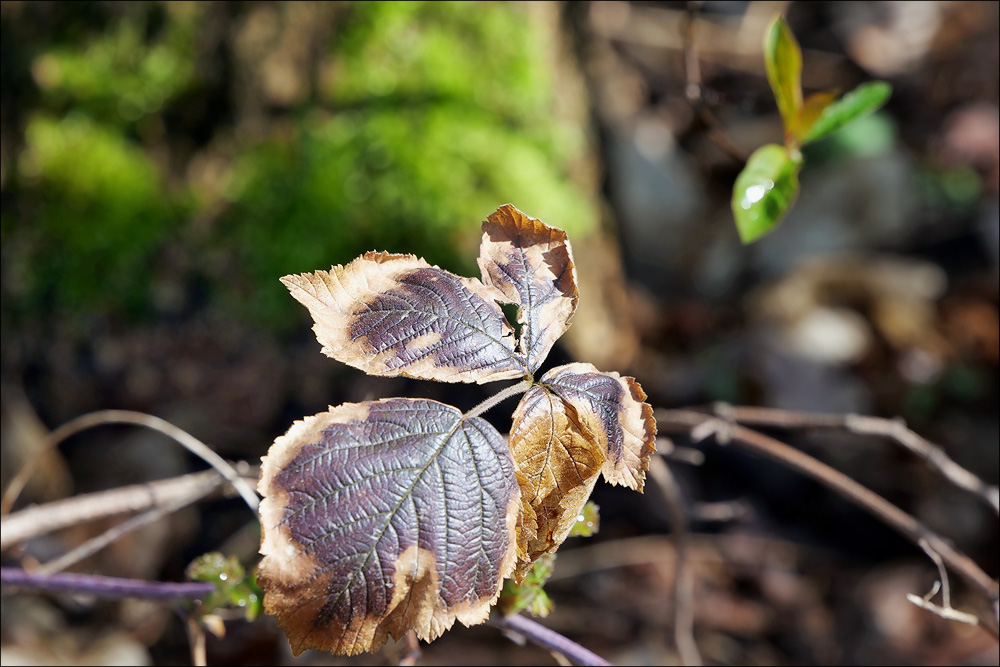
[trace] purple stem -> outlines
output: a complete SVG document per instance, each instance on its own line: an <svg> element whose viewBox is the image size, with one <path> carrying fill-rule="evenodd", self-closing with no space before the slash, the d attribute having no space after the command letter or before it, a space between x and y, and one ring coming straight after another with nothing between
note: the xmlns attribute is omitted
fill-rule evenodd
<svg viewBox="0 0 1000 667"><path fill-rule="evenodd" d="M22 589L93 595L112 598L133 597L147 599L204 598L215 590L215 585L207 582L158 582L88 574L68 573L59 573L48 575L37 575L18 568L0 568L0 583L5 588L9 586Z"/></svg>
<svg viewBox="0 0 1000 667"><path fill-rule="evenodd" d="M560 653L576 665L610 667L611 663L577 643L562 635L524 616L517 614L506 616L494 617L488 622L493 626L503 630L516 632L532 642L544 648Z"/></svg>

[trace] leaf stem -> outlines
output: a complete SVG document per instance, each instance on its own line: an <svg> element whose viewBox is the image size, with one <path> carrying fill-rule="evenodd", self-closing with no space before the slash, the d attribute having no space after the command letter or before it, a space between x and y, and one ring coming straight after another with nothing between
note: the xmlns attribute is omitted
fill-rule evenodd
<svg viewBox="0 0 1000 667"><path fill-rule="evenodd" d="M34 590L92 595L115 598L132 597L152 600L157 599L199 598L210 595L215 589L214 584L207 582L162 582L132 579L99 575L74 573L60 573L48 575L41 575L18 568L5 568L0 568L0 582L4 588L9 586L27 590Z"/></svg>
<svg viewBox="0 0 1000 667"><path fill-rule="evenodd" d="M533 380L526 379L519 383L511 386L486 399L467 412L463 414L462 419L468 419L478 416L510 397L525 393L533 384Z"/></svg>

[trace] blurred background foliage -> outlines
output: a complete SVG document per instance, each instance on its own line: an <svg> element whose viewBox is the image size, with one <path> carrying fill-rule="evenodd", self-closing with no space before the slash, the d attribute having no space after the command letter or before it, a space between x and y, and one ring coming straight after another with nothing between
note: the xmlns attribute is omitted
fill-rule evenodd
<svg viewBox="0 0 1000 667"><path fill-rule="evenodd" d="M92 31L75 24L72 10L55 20L69 24L63 39L25 44L15 33L6 38L29 65L36 103L16 109L25 130L5 169L5 191L17 194L4 210L5 301L12 312L32 312L44 306L50 317L86 328L105 317L154 318L184 309L193 300L207 301L271 329L298 325L297 309L275 279L282 275L344 263L367 249L413 252L452 270L474 271L479 219L508 200L579 235L595 227L595 204L568 173L586 145L582 126L556 122L554 66L541 17L509 4L417 3L227 7L193 4L96 5L76 12L96 15ZM235 80L194 115L188 107L229 73ZM20 6L5 10L25 21L56 8ZM308 46L295 42L301 35L283 35L296 23L309 22ZM238 23L234 34L211 35L213 25L224 18ZM263 61L261 71L234 71L244 60ZM265 124L258 113L280 119ZM166 282L186 287L159 289Z"/></svg>
<svg viewBox="0 0 1000 667"><path fill-rule="evenodd" d="M3 484L44 444L47 430L93 409L145 410L192 432L228 458L254 462L293 421L341 402L423 395L469 409L491 389L367 376L321 356L306 313L277 281L280 276L345 263L368 249L409 252L466 275L475 275L480 221L507 201L570 234L581 285L580 310L548 362L586 361L636 377L657 407L703 405L719 400L781 408L901 417L989 483L1000 471L1000 286L1000 4L972 2L633 2L3 2L0 6L0 364ZM920 551L815 484L732 448L677 440L705 454L701 467L672 462L694 532L695 637L709 664L995 664L996 644L909 606L903 595L928 591L935 573ZM546 589L556 605L545 623L621 664L677 664L672 637L673 541L661 497L597 485L601 531L562 547ZM894 95L882 110L807 148L800 198L779 230L747 248L740 244L728 205L733 181L754 148L781 139L780 119L764 74L761 45L765 28L781 10L802 47L804 91L849 90L872 78L890 81ZM7 660L108 662L112 644L139 662L188 662L184 627L167 608L5 594L0 639ZM895 447L841 434L781 434L944 533L996 577L999 531L989 510ZM259 544L256 523L235 501L218 501L150 525L80 565L84 571L178 581L195 556L217 550L252 568ZM155 434L102 428L74 437L38 471L19 505L178 474L203 467ZM508 642L490 628L455 629L423 652L428 664L533 664L541 654ZM227 623L226 638L209 638L209 664L290 664L287 644L269 618ZM18 564L63 553L105 526L87 525L27 544ZM337 664L384 664L398 657L393 648ZM510 427L504 406L488 415L502 431Z"/></svg>

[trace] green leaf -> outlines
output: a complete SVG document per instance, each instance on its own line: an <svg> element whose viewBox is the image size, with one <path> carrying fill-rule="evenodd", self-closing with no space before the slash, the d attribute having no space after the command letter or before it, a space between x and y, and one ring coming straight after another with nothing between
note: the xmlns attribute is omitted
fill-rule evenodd
<svg viewBox="0 0 1000 667"><path fill-rule="evenodd" d="M577 522L574 525L569 534L570 537L578 536L585 537L590 537L599 530L599 506L592 501L588 501L577 518Z"/></svg>
<svg viewBox="0 0 1000 667"><path fill-rule="evenodd" d="M801 84L802 56L800 48L784 18L778 14L773 21L767 33L764 44L764 51L767 76L784 123L786 140L797 139L800 131L800 116L803 103Z"/></svg>
<svg viewBox="0 0 1000 667"><path fill-rule="evenodd" d="M793 204L799 190L798 173L801 167L801 158L796 154L794 158L785 147L769 143L754 152L737 178L734 187L732 199L732 208L741 240L745 244L751 243L775 228Z"/></svg>
<svg viewBox="0 0 1000 667"><path fill-rule="evenodd" d="M553 604L543 587L552 573L555 560L555 554L545 554L536 561L520 583L512 579L506 579L498 605L502 614L507 616L526 610L534 617L545 617L551 612Z"/></svg>
<svg viewBox="0 0 1000 667"><path fill-rule="evenodd" d="M887 101L891 93L891 87L888 83L881 81L875 81L860 85L854 90L832 104L826 107L814 123L806 132L802 140L803 145L822 139L851 121L875 111Z"/></svg>
<svg viewBox="0 0 1000 667"><path fill-rule="evenodd" d="M248 575L235 556L226 557L217 552L210 552L196 558L187 568L187 577L192 580L212 583L217 587L214 592L201 601L197 613L202 619L225 607L235 607L243 610L246 620L253 621L259 613L261 605L260 590L256 583L254 574Z"/></svg>

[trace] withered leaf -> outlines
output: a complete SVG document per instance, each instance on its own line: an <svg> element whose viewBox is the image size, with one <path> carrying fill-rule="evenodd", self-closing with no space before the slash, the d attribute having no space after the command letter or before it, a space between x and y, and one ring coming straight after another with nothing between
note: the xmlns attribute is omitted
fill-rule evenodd
<svg viewBox="0 0 1000 667"><path fill-rule="evenodd" d="M523 396L514 415L509 441L517 472L517 480L521 488L522 518L518 526L518 562L514 577L519 581L541 554L554 552L567 537L589 497L605 460L601 445L563 399L544 386L536 385Z"/></svg>
<svg viewBox="0 0 1000 667"><path fill-rule="evenodd" d="M527 373L523 358L515 351L514 333L496 301L503 298L498 291L474 279L464 278L428 264L425 260L409 255L369 252L344 266L334 266L328 271L285 276L281 279L294 297L308 308L315 322L314 330L325 354L373 375L410 377L451 382L485 382L521 377Z"/></svg>
<svg viewBox="0 0 1000 667"><path fill-rule="evenodd" d="M646 395L634 378L611 372L600 372L592 364L574 363L552 369L542 377L541 382L558 396L568 403L576 418L599 441L606 458L602 470L605 480L613 484L620 484L642 492L650 455L655 451L656 424L651 406L645 402Z"/></svg>
<svg viewBox="0 0 1000 667"><path fill-rule="evenodd" d="M278 618L296 655L310 647L343 655L375 650L390 636L398 639L411 628L425 641L436 638L458 620L469 626L485 620L515 562L514 530L520 510L520 494L510 453L502 436L482 418L464 419L457 409L431 400L395 398L341 406L295 423L287 434L277 439L264 458L260 482L262 534L259 580L265 591L264 609Z"/></svg>
<svg viewBox="0 0 1000 667"><path fill-rule="evenodd" d="M570 245L564 232L526 215L508 203L492 213L484 224L479 261L484 283L498 289L508 302L518 305L518 321L522 327L519 348L527 362L528 369L533 372L541 365L554 343L567 330L579 297Z"/></svg>

